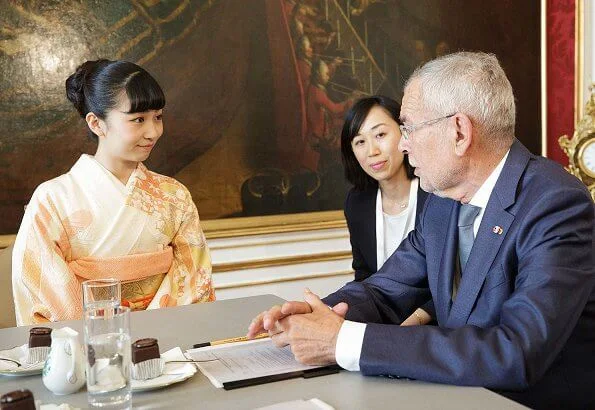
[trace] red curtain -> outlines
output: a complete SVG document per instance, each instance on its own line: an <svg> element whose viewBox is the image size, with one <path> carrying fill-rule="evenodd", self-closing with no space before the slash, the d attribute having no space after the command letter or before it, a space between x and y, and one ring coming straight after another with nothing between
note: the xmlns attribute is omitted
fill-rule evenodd
<svg viewBox="0 0 595 410"><path fill-rule="evenodd" d="M546 11L546 64L547 82L546 86L547 94L547 157L564 165L568 165L568 159L558 144L558 138L565 134L572 135L575 127L574 119L575 61L575 14L576 0L547 0Z"/></svg>

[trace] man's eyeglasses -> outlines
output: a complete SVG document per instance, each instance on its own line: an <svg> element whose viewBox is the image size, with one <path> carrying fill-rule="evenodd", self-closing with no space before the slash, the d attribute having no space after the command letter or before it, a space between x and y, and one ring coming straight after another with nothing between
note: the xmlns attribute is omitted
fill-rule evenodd
<svg viewBox="0 0 595 410"><path fill-rule="evenodd" d="M430 120L410 125L399 125L400 130L402 135L405 139L405 140L409 140L411 133L420 128L427 125L432 125L440 121L451 117L455 115L455 113L449 115Z"/></svg>

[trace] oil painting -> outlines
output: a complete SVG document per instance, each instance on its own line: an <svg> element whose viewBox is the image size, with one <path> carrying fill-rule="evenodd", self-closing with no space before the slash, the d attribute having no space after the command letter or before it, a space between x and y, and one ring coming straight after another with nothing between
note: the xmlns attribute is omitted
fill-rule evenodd
<svg viewBox="0 0 595 410"><path fill-rule="evenodd" d="M164 111L164 134L146 164L151 170L175 177L189 188L203 220L217 220L306 213L341 209L348 189L340 158L340 135L344 115L356 98L379 93L401 100L405 80L417 66L437 56L459 50L481 50L497 54L511 80L517 101L517 137L535 154L541 151L539 2L504 0L496 2L413 0L1 0L0 13L0 173L0 234L16 234L27 202L36 186L67 171L82 153L94 153L95 143L87 137L86 125L66 100L63 81L85 60L103 58L133 60L153 74L164 88L167 102Z"/></svg>

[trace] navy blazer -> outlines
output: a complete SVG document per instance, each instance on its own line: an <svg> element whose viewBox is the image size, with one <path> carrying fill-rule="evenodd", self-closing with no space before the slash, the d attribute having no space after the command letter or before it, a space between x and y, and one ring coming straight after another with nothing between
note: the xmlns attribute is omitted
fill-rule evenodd
<svg viewBox="0 0 595 410"><path fill-rule="evenodd" d="M353 259L352 266L355 273L355 281L362 281L377 271L377 250L376 221L376 211L377 187L370 187L362 191L352 188L348 193L345 201L344 212L350 235ZM426 199L429 194L418 187L415 226L418 225L420 216Z"/></svg>
<svg viewBox="0 0 595 410"><path fill-rule="evenodd" d="M428 197L419 223L378 272L362 282L351 282L323 300L331 306L343 300L349 304L348 319L367 323L360 359L360 370L367 375L393 375L449 384L482 386L494 389L525 391L506 393L510 397L532 407L589 407L595 405L595 315L594 204L584 185L553 162L530 153L519 141L515 140L488 203L462 278L456 301L450 302L457 247L457 220L460 203L433 195ZM438 326L396 326L430 298L434 301Z"/></svg>

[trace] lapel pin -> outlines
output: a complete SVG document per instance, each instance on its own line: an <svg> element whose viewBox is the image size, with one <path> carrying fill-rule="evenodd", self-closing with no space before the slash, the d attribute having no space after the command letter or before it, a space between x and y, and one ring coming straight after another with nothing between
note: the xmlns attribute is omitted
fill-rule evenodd
<svg viewBox="0 0 595 410"><path fill-rule="evenodd" d="M494 226L492 230L494 234L502 235L503 231L503 229L499 226L495 225L497 226Z"/></svg>

